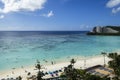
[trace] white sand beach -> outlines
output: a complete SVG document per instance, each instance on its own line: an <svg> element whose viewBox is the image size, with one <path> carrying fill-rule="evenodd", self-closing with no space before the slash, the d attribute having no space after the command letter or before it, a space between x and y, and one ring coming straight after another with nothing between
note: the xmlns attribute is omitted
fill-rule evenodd
<svg viewBox="0 0 120 80"><path fill-rule="evenodd" d="M7 71L1 72L0 73L0 79L5 78L6 79L7 78L11 78L11 77L15 78L19 76L22 76L23 80L26 80L27 74L29 71L32 75L36 75L37 73L37 69L36 71L34 66L29 66L31 67L23 67L19 69L15 69ZM96 56L94 57L88 58L86 59L76 60L76 62L74 66L76 68L81 69L79 68L84 69L92 66L99 65L104 65L104 57L102 56ZM69 62L65 62L67 61L61 63L57 63L53 65L46 65L42 67L45 69L41 69L45 72L47 72L52 71L50 72L57 70L62 69L71 63ZM107 57L105 57L105 59L106 65L110 59ZM48 75L47 77L49 77ZM44 78L46 78L45 76Z"/></svg>

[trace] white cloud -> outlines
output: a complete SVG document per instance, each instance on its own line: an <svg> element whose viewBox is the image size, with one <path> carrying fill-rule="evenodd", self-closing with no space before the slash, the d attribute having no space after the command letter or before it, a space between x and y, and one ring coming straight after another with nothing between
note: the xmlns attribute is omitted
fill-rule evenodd
<svg viewBox="0 0 120 80"><path fill-rule="evenodd" d="M110 8L120 5L118 4L120 4L120 0L109 0L107 4L105 5Z"/></svg>
<svg viewBox="0 0 120 80"><path fill-rule="evenodd" d="M53 11L49 11L51 12L48 12L48 14L44 14L41 16L47 17L48 17L48 18L53 16L54 15Z"/></svg>
<svg viewBox="0 0 120 80"><path fill-rule="evenodd" d="M109 8L112 8L112 13L116 13L120 11L120 0L109 0L107 4L105 5Z"/></svg>
<svg viewBox="0 0 120 80"><path fill-rule="evenodd" d="M114 8L112 9L112 13L116 13L120 11L120 7L116 8Z"/></svg>
<svg viewBox="0 0 120 80"><path fill-rule="evenodd" d="M0 15L0 19L3 19L5 16L4 15Z"/></svg>
<svg viewBox="0 0 120 80"><path fill-rule="evenodd" d="M0 8L0 13L7 13L12 12L25 11L34 11L40 9L44 8L43 7L43 6L47 0L0 0L0 3L1 1L4 5L3 8Z"/></svg>
<svg viewBox="0 0 120 80"><path fill-rule="evenodd" d="M47 15L47 17L50 17L54 15L52 11L50 11Z"/></svg>

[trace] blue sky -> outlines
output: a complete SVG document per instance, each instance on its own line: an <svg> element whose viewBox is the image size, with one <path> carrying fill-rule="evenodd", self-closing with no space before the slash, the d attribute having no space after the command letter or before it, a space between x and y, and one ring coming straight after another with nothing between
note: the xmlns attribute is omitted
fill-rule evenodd
<svg viewBox="0 0 120 80"><path fill-rule="evenodd" d="M47 30L45 31L52 30L90 30L95 26L115 25L120 25L120 0L25 0L0 0L0 30Z"/></svg>

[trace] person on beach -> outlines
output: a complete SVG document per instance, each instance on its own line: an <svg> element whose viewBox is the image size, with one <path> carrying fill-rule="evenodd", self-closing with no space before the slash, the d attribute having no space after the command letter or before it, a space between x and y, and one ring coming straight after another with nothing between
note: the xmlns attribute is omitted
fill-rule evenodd
<svg viewBox="0 0 120 80"><path fill-rule="evenodd" d="M12 74L14 74L14 71L12 71Z"/></svg>
<svg viewBox="0 0 120 80"><path fill-rule="evenodd" d="M27 73L26 69L25 72L26 73Z"/></svg>
<svg viewBox="0 0 120 80"><path fill-rule="evenodd" d="M55 64L56 64L55 60L54 63Z"/></svg>
<svg viewBox="0 0 120 80"><path fill-rule="evenodd" d="M22 69L25 67L21 66Z"/></svg>
<svg viewBox="0 0 120 80"><path fill-rule="evenodd" d="M52 60L51 62L52 66L54 63Z"/></svg>
<svg viewBox="0 0 120 80"><path fill-rule="evenodd" d="M45 61L47 64L48 61L44 59L42 60Z"/></svg>

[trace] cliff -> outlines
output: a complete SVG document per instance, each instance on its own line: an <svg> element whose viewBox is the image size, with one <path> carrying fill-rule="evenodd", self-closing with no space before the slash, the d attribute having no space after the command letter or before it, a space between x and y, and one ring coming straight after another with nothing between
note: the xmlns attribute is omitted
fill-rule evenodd
<svg viewBox="0 0 120 80"><path fill-rule="evenodd" d="M107 26L105 27L111 28L120 32L120 26Z"/></svg>
<svg viewBox="0 0 120 80"><path fill-rule="evenodd" d="M100 27L102 26L96 26L98 27L94 27L92 31L87 33L89 35L120 35L120 26L106 26Z"/></svg>

